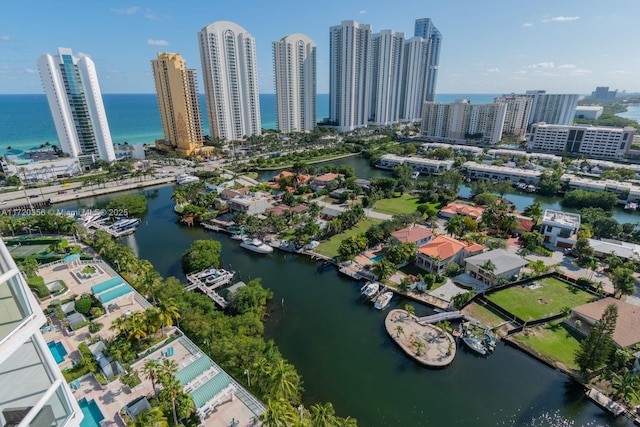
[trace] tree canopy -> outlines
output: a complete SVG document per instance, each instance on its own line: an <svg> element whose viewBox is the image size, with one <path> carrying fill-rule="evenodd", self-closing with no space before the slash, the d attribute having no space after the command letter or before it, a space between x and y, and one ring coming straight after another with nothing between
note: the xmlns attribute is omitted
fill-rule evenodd
<svg viewBox="0 0 640 427"><path fill-rule="evenodd" d="M182 268L184 273L187 274L210 267L220 268L221 264L220 253L221 255L222 246L220 242L213 240L196 240L187 251L184 252L182 256Z"/></svg>

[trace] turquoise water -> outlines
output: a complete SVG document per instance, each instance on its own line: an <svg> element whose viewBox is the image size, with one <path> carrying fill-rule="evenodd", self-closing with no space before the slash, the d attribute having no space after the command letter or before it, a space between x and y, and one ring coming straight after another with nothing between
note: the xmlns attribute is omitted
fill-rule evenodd
<svg viewBox="0 0 640 427"><path fill-rule="evenodd" d="M120 285L123 281L119 277L115 277L100 283L91 287L91 289L94 294L95 295Z"/></svg>
<svg viewBox="0 0 640 427"><path fill-rule="evenodd" d="M53 356L55 361L59 364L63 362L66 355L68 354L64 346L61 342L55 341L49 341L47 345Z"/></svg>
<svg viewBox="0 0 640 427"><path fill-rule="evenodd" d="M379 254L371 258L370 259L371 262L376 262L384 258L384 254Z"/></svg>
<svg viewBox="0 0 640 427"><path fill-rule="evenodd" d="M102 303L105 304L117 298L127 294L131 292L131 288L128 284L124 284L121 286L119 286L111 290L105 292L99 295L99 298Z"/></svg>
<svg viewBox="0 0 640 427"><path fill-rule="evenodd" d="M80 422L80 427L100 427L100 422L105 418L98 406L94 400L86 401L88 399L84 398L77 402L80 407L84 417L81 423Z"/></svg>

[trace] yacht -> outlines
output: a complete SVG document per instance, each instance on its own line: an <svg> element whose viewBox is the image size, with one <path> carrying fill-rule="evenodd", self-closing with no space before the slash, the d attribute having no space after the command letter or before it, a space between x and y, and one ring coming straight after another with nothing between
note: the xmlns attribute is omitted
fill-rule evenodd
<svg viewBox="0 0 640 427"><path fill-rule="evenodd" d="M369 298L373 298L378 292L380 288L380 286L378 282L367 282L361 289L361 293L364 297Z"/></svg>
<svg viewBox="0 0 640 427"><path fill-rule="evenodd" d="M140 220L136 218L124 218L113 223L109 228L117 233L121 233L127 230L133 229L140 224Z"/></svg>
<svg viewBox="0 0 640 427"><path fill-rule="evenodd" d="M184 173L185 174L181 174L176 177L176 181L178 185L185 185L201 181L198 177Z"/></svg>
<svg viewBox="0 0 640 427"><path fill-rule="evenodd" d="M270 246L264 243L260 240L256 238L245 238L239 246L243 248L257 253L265 254L273 252L273 248Z"/></svg>
<svg viewBox="0 0 640 427"><path fill-rule="evenodd" d="M468 337L463 337L462 339L465 345L472 350L482 355L486 355L487 353L487 349L483 343L479 338L467 336Z"/></svg>
<svg viewBox="0 0 640 427"><path fill-rule="evenodd" d="M388 307L393 297L393 292L389 291L381 294L376 300L374 306L377 309L382 310Z"/></svg>

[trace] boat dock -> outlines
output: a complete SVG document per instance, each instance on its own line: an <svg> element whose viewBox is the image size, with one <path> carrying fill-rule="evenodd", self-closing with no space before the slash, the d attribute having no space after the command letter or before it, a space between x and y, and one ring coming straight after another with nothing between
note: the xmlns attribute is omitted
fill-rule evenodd
<svg viewBox="0 0 640 427"><path fill-rule="evenodd" d="M206 269L186 276L188 284L185 286L185 290L199 290L210 298L223 309L228 305L227 301L214 290L230 283L236 272L220 269L216 269L212 267Z"/></svg>
<svg viewBox="0 0 640 427"><path fill-rule="evenodd" d="M606 410L610 412L615 416L619 416L625 412L625 408L600 392L593 388L590 388L585 394L595 403L599 406Z"/></svg>
<svg viewBox="0 0 640 427"><path fill-rule="evenodd" d="M107 218L103 219L100 219L90 222L85 225L88 229L102 230L106 232L115 238L123 237L124 236L135 233L139 224L139 220L133 225L129 226L125 228L117 228L113 227L113 224L106 224L110 220Z"/></svg>
<svg viewBox="0 0 640 427"><path fill-rule="evenodd" d="M459 311L452 311L446 312L437 313L433 315L422 317L417 319L417 322L421 324L430 324L437 323L441 321L449 320L453 320L461 318L467 318Z"/></svg>

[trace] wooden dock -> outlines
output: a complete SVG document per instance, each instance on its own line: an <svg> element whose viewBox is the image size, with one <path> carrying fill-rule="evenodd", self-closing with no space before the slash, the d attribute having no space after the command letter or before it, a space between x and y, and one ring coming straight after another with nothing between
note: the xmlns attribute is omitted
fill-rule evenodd
<svg viewBox="0 0 640 427"><path fill-rule="evenodd" d="M608 397L595 389L591 387L585 394L595 403L599 406L606 410L610 412L615 416L619 416L625 413L625 408Z"/></svg>
<svg viewBox="0 0 640 427"><path fill-rule="evenodd" d="M228 304L226 300L214 290L230 283L235 275L235 272L214 268L210 268L194 273L186 275L188 284L185 286L185 290L199 290L204 294L208 296L219 306L224 309Z"/></svg>

